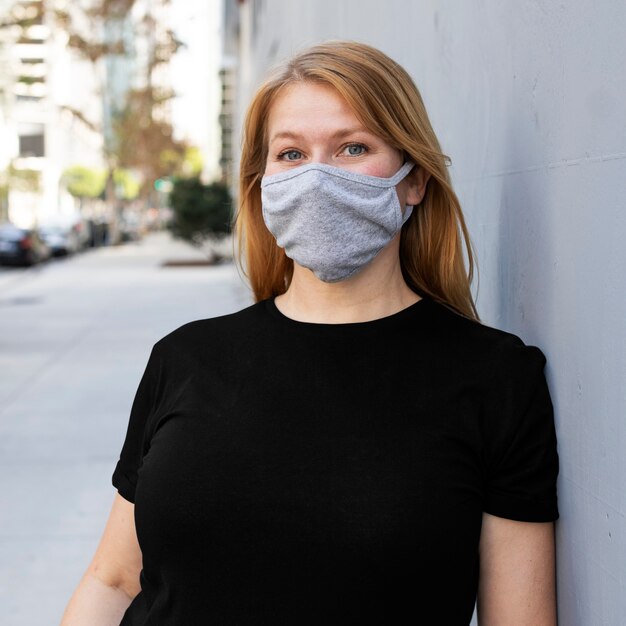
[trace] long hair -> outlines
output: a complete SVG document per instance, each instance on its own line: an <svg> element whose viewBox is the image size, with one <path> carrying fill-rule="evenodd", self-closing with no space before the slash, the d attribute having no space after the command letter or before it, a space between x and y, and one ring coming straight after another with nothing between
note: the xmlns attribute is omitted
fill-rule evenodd
<svg viewBox="0 0 626 626"><path fill-rule="evenodd" d="M430 122L420 93L406 70L379 50L361 43L350 41L329 41L304 50L276 69L257 91L251 102L244 122L239 187L239 205L234 221L235 240L238 248L235 256L244 275L249 281L257 301L285 293L293 276L293 262L278 245L263 221L261 206L261 183L268 151L267 122L271 105L282 88L297 81L312 81L333 86L347 102L363 125L431 174L424 197L402 228L399 254L404 280L416 294L433 298L467 318L480 321L470 289L475 265L473 248L458 199L452 187L447 167L450 163L449 157L443 154ZM463 242L467 253L467 271L463 255Z"/></svg>

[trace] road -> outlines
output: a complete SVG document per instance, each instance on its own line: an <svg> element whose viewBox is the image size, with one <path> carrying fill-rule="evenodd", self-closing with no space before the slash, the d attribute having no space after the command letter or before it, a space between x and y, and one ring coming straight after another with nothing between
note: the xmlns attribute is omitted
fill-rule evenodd
<svg viewBox="0 0 626 626"><path fill-rule="evenodd" d="M0 624L8 626L58 625L66 604L94 552L114 496L111 477L121 447L134 394L154 341L188 321L236 311L252 303L252 296L232 263L209 267L160 267L163 260L200 259L199 253L184 243L172 241L167 233L151 233L140 242L89 250L73 257L54 260L35 269L0 269Z"/></svg>

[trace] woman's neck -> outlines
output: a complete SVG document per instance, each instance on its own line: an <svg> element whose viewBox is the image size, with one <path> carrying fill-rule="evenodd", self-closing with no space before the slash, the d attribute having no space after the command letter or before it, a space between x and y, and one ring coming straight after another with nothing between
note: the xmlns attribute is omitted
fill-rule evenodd
<svg viewBox="0 0 626 626"><path fill-rule="evenodd" d="M312 272L295 264L292 280L287 291L275 299L276 306L288 317L300 321L319 323L346 323L370 321L393 314L415 303L421 299L418 295L409 288L403 278L398 257L387 259L382 256L375 258L373 262L352 278L335 283L326 283L316 278Z"/></svg>

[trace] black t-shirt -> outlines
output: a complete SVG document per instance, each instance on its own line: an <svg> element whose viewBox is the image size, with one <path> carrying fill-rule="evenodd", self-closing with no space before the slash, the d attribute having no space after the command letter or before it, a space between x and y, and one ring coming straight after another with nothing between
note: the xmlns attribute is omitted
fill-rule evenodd
<svg viewBox="0 0 626 626"><path fill-rule="evenodd" d="M467 319L428 297L394 314L368 322L329 324L296 321L284 315L269 298L234 313L187 323L155 342L132 406L128 430L112 482L122 496L135 504L136 529L143 555L142 590L125 613L122 625L278 625L418 624L458 626L470 623L478 587L478 549L483 511L514 520L544 522L558 519L556 485L559 463L552 405L544 373L545 355L515 335Z"/></svg>

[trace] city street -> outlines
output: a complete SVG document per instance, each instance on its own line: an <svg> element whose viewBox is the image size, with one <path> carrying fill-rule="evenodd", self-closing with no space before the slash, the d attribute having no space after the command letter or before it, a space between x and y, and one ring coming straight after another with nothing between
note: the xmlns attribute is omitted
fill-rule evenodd
<svg viewBox="0 0 626 626"><path fill-rule="evenodd" d="M131 404L153 342L188 321L232 312L252 303L252 296L232 263L214 266L160 267L163 260L202 259L200 252L160 231L149 235L139 242L88 250L74 257L55 259L39 267L25 269L0 268L0 524L0 625L25 626L58 624L66 604L94 552L114 496L111 477L124 437Z"/></svg>

